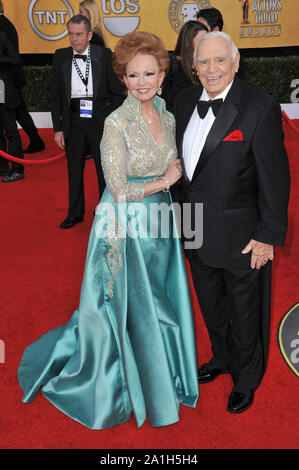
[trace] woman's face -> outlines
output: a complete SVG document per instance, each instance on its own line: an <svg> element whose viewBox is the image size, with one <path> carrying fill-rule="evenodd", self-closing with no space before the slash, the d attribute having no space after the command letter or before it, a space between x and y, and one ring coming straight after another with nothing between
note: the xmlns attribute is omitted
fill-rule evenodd
<svg viewBox="0 0 299 470"><path fill-rule="evenodd" d="M88 11L88 10L81 6L79 6L79 14L80 14L84 16L90 21L90 15Z"/></svg>
<svg viewBox="0 0 299 470"><path fill-rule="evenodd" d="M136 98L142 102L152 100L162 83L165 73L160 71L158 62L156 58L150 54L138 53L128 62L126 69L126 74L123 78L128 89L132 94Z"/></svg>

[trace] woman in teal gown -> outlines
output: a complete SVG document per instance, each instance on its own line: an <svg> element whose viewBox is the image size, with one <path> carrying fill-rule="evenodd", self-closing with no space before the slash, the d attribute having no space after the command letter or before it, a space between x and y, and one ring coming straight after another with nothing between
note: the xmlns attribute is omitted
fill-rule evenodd
<svg viewBox="0 0 299 470"><path fill-rule="evenodd" d="M79 305L68 323L50 331L25 349L18 371L19 382L24 394L23 402L30 403L39 391L60 410L73 419L92 429L103 429L127 422L133 413L139 428L148 416L151 426L165 426L178 422L180 403L195 408L198 396L197 363L193 321L187 277L179 235L175 222L169 187L180 179L181 169L176 150L174 117L166 109L164 100L156 96L168 66L168 56L159 38L149 33L134 32L121 39L115 50L115 70L127 85L130 94L123 104L106 119L101 148L101 157L107 185L100 203L97 207L89 241Z"/></svg>

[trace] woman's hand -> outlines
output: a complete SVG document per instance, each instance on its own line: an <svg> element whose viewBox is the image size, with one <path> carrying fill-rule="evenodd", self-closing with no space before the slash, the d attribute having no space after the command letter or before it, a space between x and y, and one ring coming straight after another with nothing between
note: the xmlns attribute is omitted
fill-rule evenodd
<svg viewBox="0 0 299 470"><path fill-rule="evenodd" d="M176 159L170 163L166 171L165 175L164 175L168 182L169 182L169 186L171 186L177 182L181 177L182 175L182 171L180 159Z"/></svg>
<svg viewBox="0 0 299 470"><path fill-rule="evenodd" d="M150 182L144 184L144 197L145 197L163 190L169 189L169 187L176 183L180 179L182 175L182 170L180 160L176 159L170 163L168 167L164 176L157 180Z"/></svg>

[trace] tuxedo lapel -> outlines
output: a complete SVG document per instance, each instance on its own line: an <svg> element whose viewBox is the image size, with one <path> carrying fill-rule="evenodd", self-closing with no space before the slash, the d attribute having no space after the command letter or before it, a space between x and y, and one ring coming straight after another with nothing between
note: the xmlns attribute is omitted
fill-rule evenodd
<svg viewBox="0 0 299 470"><path fill-rule="evenodd" d="M192 95L186 102L182 108L184 112L182 114L179 118L177 115L177 119L179 122L179 127L177 130L179 135L180 141L180 143L182 143L184 134L197 102L197 101L201 95L202 91L202 87L198 86L200 87L194 87L194 92Z"/></svg>
<svg viewBox="0 0 299 470"><path fill-rule="evenodd" d="M72 70L72 62L73 52L72 48L68 48L66 51L66 55L62 65L63 69L63 74L64 78L67 101L68 102L70 102L71 98L71 90Z"/></svg>
<svg viewBox="0 0 299 470"><path fill-rule="evenodd" d="M96 54L93 46L91 44L91 65L92 69L93 89L93 94L95 99L99 89L101 77L102 51L101 48L97 47L97 52L100 51L100 54ZM71 91L72 69L72 64L73 52L72 48L68 48L66 52L65 60L63 62L63 73L65 84L66 94L68 103L71 99Z"/></svg>
<svg viewBox="0 0 299 470"><path fill-rule="evenodd" d="M235 80L220 110L215 119L207 138L193 175L192 180L196 179L198 174L206 164L218 145L225 136L239 112L238 107L236 106L240 99L241 87L241 83L239 79L235 78Z"/></svg>
<svg viewBox="0 0 299 470"><path fill-rule="evenodd" d="M101 73L102 65L103 53L101 48L97 47L95 52L95 48L91 44L91 61L92 71L93 87L93 91L94 101L96 100L97 92L98 94L101 78Z"/></svg>

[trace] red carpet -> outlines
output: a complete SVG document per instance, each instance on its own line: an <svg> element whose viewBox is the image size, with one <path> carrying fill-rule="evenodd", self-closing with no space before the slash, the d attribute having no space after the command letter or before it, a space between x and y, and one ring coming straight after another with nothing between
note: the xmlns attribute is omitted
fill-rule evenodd
<svg viewBox="0 0 299 470"><path fill-rule="evenodd" d="M9 184L0 183L1 231L1 310L0 339L5 343L5 363L0 363L0 449L207 449L297 449L299 440L299 378L292 373L284 361L279 350L276 337L280 319L289 308L297 302L299 236L294 230L298 223L298 201L299 137L285 125L286 144L290 161L292 184L289 214L289 229L285 248L277 249L273 272L272 328L268 367L262 383L255 395L254 407L240 415L231 415L226 410L227 399L232 387L230 376L222 375L213 383L201 386L199 403L196 409L181 407L181 422L165 428L151 428L148 421L138 430L134 420L121 426L101 431L92 431L64 415L45 399L40 393L30 405L21 403L22 393L17 381L17 370L24 348L47 331L68 321L78 303L89 233L93 218L93 211L97 203L97 187L95 171L91 159L86 162L85 180L86 196L86 221L70 230L60 230L59 225L66 215L67 192L65 159L49 165L26 167L24 180ZM195 299L194 308L197 336L199 364L210 359L209 341ZM53 142L52 130L42 130L41 135L46 139L47 149L39 154L28 157L37 159L53 156L60 152ZM24 138L25 147L28 141Z"/></svg>

